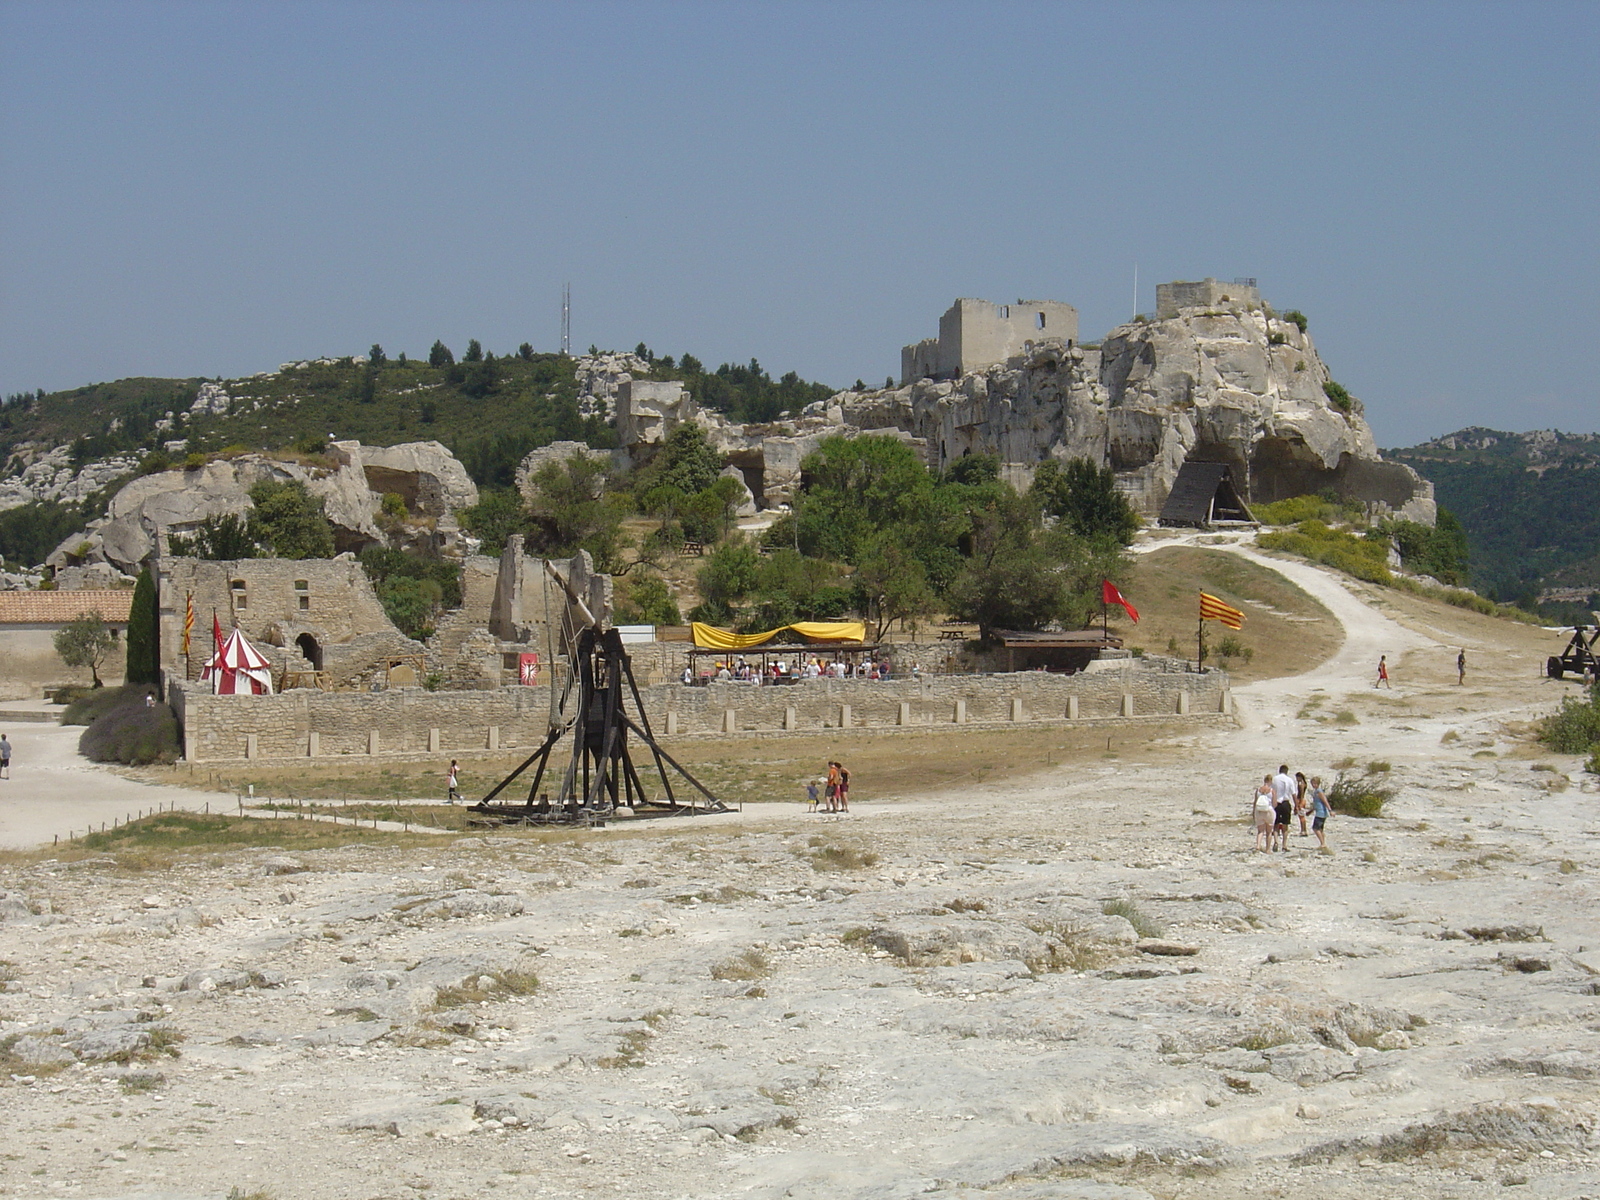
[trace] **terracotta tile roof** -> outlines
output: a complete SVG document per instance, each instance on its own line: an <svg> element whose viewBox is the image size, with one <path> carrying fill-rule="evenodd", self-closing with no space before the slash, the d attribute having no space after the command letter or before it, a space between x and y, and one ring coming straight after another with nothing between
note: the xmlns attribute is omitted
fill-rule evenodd
<svg viewBox="0 0 1600 1200"><path fill-rule="evenodd" d="M131 589L83 589L50 591L22 590L0 591L0 625L17 624L51 624L64 623L95 609L107 622L124 624L128 621L133 593Z"/></svg>

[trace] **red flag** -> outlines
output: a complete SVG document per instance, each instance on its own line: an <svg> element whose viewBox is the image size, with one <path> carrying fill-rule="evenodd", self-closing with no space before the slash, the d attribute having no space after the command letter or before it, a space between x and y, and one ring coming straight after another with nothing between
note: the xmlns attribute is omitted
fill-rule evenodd
<svg viewBox="0 0 1600 1200"><path fill-rule="evenodd" d="M213 623L214 653L220 653L223 646L223 637L218 617L214 609L213 618Z"/></svg>
<svg viewBox="0 0 1600 1200"><path fill-rule="evenodd" d="M1117 587L1108 580L1103 580L1102 595L1103 603L1107 605L1115 604L1123 608L1131 620L1136 624L1139 620L1139 615L1137 611L1123 596Z"/></svg>

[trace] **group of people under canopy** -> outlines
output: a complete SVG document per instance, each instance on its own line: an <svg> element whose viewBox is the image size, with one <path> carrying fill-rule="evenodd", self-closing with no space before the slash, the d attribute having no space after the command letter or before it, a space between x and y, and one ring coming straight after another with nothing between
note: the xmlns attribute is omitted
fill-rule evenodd
<svg viewBox="0 0 1600 1200"><path fill-rule="evenodd" d="M748 682L758 684L795 683L809 677L889 679L892 669L887 656L880 656L878 645L864 642L865 626L863 622L840 621L836 622L801 622L758 633L740 634L696 621L691 627L694 644L682 673L682 683L699 686L716 680ZM774 643L780 634L803 639L803 645Z"/></svg>

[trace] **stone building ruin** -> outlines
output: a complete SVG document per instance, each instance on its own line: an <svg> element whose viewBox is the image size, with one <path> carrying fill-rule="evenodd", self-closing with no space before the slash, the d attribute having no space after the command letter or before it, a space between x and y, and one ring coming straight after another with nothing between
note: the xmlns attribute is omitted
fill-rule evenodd
<svg viewBox="0 0 1600 1200"><path fill-rule="evenodd" d="M978 299L960 298L940 317L938 338L924 340L901 348L901 386L909 385L921 379L955 379L970 372L1010 362L1026 352L1036 342L1051 339L1063 341L1069 348L1078 340L1078 312L1072 305L1056 301L1018 300L1015 305L1001 305Z"/></svg>

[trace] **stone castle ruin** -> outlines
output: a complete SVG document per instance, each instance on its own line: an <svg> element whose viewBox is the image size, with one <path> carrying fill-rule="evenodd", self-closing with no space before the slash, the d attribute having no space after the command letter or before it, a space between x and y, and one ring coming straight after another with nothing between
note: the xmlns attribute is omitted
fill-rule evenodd
<svg viewBox="0 0 1600 1200"><path fill-rule="evenodd" d="M1070 348L1078 339L1078 312L1072 305L1054 301L1019 301L1014 305L999 305L976 299L957 299L941 317L938 337L902 347L901 386L909 385L921 379L956 379L971 371L1007 361L1023 352L1029 343L1049 338L1063 341Z"/></svg>
<svg viewBox="0 0 1600 1200"><path fill-rule="evenodd" d="M1250 504L1330 489L1342 497L1429 524L1436 518L1431 485L1405 465L1383 462L1359 400L1330 398L1331 376L1308 334L1264 304L1253 281L1160 284L1157 315L1118 326L1097 347L1079 342L1076 308L1053 300L1001 305L966 299L956 301L940 319L940 336L904 347L900 387L841 392L792 420L740 426L698 409L680 385L633 381L617 389L617 423L625 462L644 462L679 422L696 420L742 476L758 506L776 509L792 499L800 481L800 463L829 435L891 434L911 442L935 471L968 454L998 455L1006 478L1023 486L1043 459L1087 458L1115 471L1119 487L1148 519L1157 516L1184 461L1227 463Z"/></svg>

